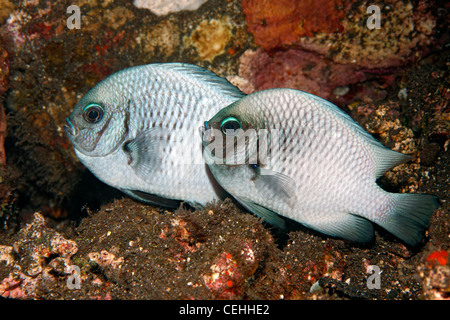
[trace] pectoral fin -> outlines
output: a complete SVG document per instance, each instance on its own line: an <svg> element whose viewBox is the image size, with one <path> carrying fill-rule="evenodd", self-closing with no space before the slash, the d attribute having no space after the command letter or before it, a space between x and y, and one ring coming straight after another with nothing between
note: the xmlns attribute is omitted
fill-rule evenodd
<svg viewBox="0 0 450 320"><path fill-rule="evenodd" d="M170 137L170 134L168 130L159 127L155 127L146 130L138 134L135 139L131 140L124 146L124 150L129 153L130 159L130 165L138 175L145 177L155 171L161 164L161 155L165 146L167 145Z"/></svg>
<svg viewBox="0 0 450 320"><path fill-rule="evenodd" d="M269 169L264 168L254 165L255 170L256 174L254 179L254 183L257 189L261 196L268 199L272 199L276 198L279 200L283 201L290 206L294 204L296 200L296 184L294 180L290 177L281 173L273 171Z"/></svg>

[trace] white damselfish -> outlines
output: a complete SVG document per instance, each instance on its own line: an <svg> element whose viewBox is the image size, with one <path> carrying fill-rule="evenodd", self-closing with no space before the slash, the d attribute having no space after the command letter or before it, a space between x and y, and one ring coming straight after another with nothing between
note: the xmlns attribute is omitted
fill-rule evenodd
<svg viewBox="0 0 450 320"><path fill-rule="evenodd" d="M98 84L82 98L66 121L65 131L75 147L76 154L82 163L98 178L107 184L119 189L135 198L148 202L174 207L181 201L185 201L195 206L202 206L211 201L220 199L222 190L214 180L202 156L202 143L198 135L198 128L204 119L212 116L222 108L241 98L244 94L224 79L207 70L194 65L177 63L166 63L132 67L113 74Z"/></svg>
<svg viewBox="0 0 450 320"><path fill-rule="evenodd" d="M436 196L420 194L397 194L387 192L377 185L376 180L391 168L410 159L410 157L386 148L362 128L345 113L330 102L305 92L289 89L271 89L254 93L239 100L218 112L214 117L204 123L201 132L205 148L204 155L214 176L221 186L245 207L252 212L265 218L270 224L283 225L284 221L278 215L292 219L325 234L360 242L369 241L373 236L373 222L381 226L411 246L420 242L433 212L439 205Z"/></svg>

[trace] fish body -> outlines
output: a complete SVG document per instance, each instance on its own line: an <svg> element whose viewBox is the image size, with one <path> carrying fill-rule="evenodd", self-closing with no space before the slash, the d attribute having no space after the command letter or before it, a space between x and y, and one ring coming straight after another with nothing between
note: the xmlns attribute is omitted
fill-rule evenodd
<svg viewBox="0 0 450 320"><path fill-rule="evenodd" d="M279 215L292 219L308 227L329 235L360 242L369 241L373 236L373 222L381 226L410 245L416 245L422 238L432 213L438 206L437 198L431 195L415 194L396 194L387 192L376 184L376 179L393 167L410 159L410 157L386 148L337 107L326 100L301 91L289 89L270 89L251 94L222 109L202 127L202 137L205 148L204 156L215 178L224 189L250 211L263 217L270 223L283 227L284 221Z"/></svg>
<svg viewBox="0 0 450 320"><path fill-rule="evenodd" d="M202 206L209 202L220 198L223 191L213 179L202 157L202 143L198 136L198 128L204 120L244 95L241 91L222 78L209 71L194 65L177 63L164 63L132 67L115 73L99 83L82 98L66 121L65 131L75 148L75 152L80 161L98 178L105 183L122 191L139 200L173 207L178 205L180 201L185 201L195 206Z"/></svg>

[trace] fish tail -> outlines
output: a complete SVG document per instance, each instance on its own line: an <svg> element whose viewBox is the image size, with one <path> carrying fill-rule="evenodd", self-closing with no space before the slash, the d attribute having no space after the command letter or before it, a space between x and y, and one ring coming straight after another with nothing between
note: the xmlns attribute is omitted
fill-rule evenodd
<svg viewBox="0 0 450 320"><path fill-rule="evenodd" d="M411 246L415 246L422 240L425 230L428 228L431 216L436 209L440 206L438 199L436 196L425 194L390 194L391 211L382 221L377 221L381 226Z"/></svg>

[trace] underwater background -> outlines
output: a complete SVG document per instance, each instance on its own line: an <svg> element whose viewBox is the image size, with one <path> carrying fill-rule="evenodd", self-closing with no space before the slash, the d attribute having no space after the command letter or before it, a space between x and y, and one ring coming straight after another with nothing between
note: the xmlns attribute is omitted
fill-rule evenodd
<svg viewBox="0 0 450 320"><path fill-rule="evenodd" d="M400 300L448 299L450 295L449 231L450 89L449 5L446 1L393 0L376 2L355 0L310 1L286 0L96 1L0 0L0 295L7 298L30 299L366 299ZM414 160L395 167L377 181L387 192L432 193L440 198L442 207L433 214L425 242L417 248L409 248L381 228L376 228L376 240L364 245L331 238L295 224L287 234L266 225L228 199L197 211L186 206L173 210L141 204L98 181L77 159L63 129L64 121L81 97L108 75L131 66L159 62L187 62L201 66L226 78L246 93L272 88L285 87L303 90L334 102L388 148L414 156ZM373 265L381 270L381 287L369 286ZM73 276L74 265L78 271L79 289L68 284Z"/></svg>

